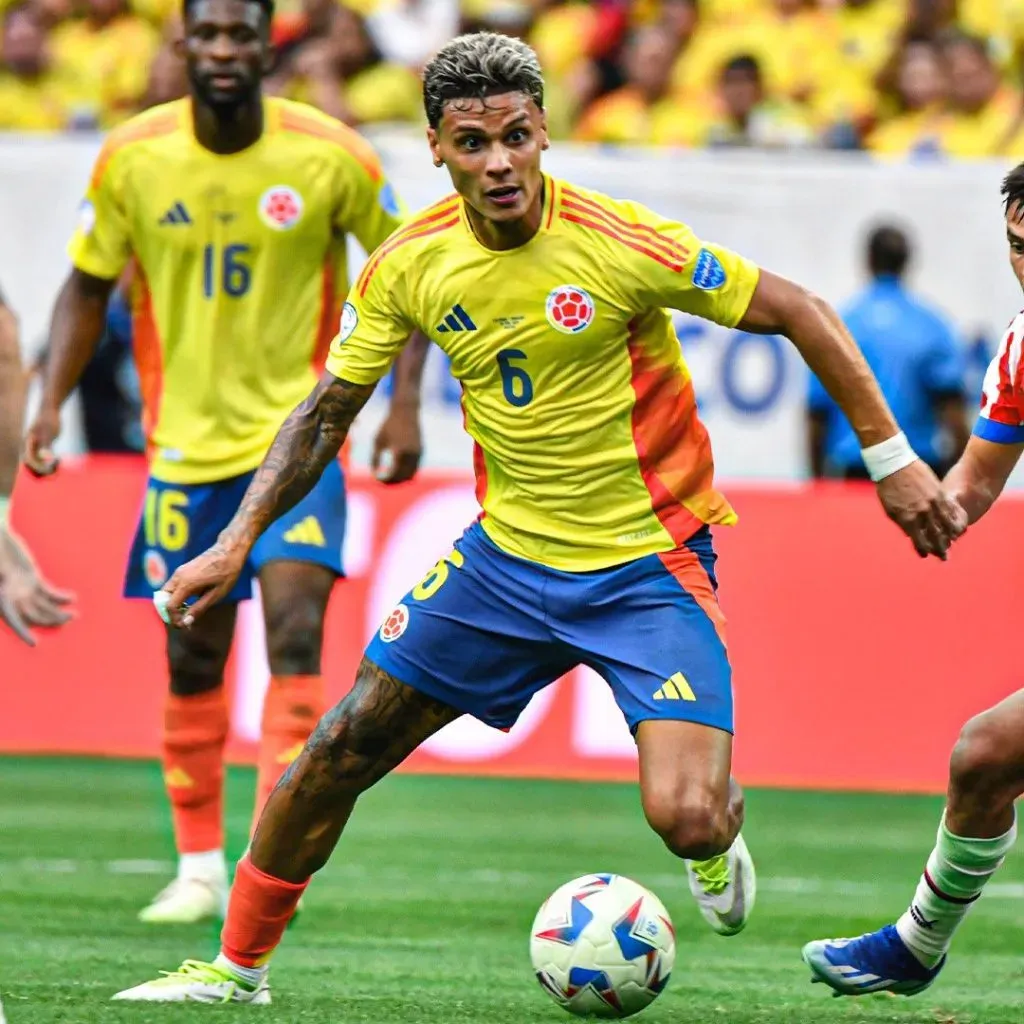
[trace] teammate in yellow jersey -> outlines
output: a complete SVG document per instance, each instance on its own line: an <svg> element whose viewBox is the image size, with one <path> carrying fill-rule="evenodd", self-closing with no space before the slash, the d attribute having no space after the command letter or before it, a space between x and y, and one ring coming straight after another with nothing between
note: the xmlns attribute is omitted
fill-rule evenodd
<svg viewBox="0 0 1024 1024"><path fill-rule="evenodd" d="M855 425L884 507L924 554L943 556L963 527L962 515L903 438L868 367L834 311L807 292L635 203L615 200L545 176L539 165L547 143L541 71L530 47L502 35L476 34L452 40L426 67L423 87L434 164L447 168L457 192L412 220L372 255L346 305L324 377L284 425L231 522L211 549L173 575L161 598L171 623L195 630L231 589L259 535L309 491L415 326L446 350L465 391L466 427L476 442L477 489L484 515L387 617L365 652L352 692L324 718L272 795L235 877L220 955L211 965L188 960L177 972L118 994L124 1000L270 1002L265 966L312 874L326 863L360 795L434 732L466 712L498 727L510 726L535 692L583 661L603 674L636 738L643 812L672 853L683 859L704 917L722 935L744 927L756 896L753 864L741 837L743 794L731 779L732 699L724 620L718 605L710 525L732 523L736 515L714 487L710 445L666 307L685 309L727 325L788 335Z"/></svg>
<svg viewBox="0 0 1024 1024"><path fill-rule="evenodd" d="M57 300L41 409L27 437L27 465L43 475L56 467L50 449L59 428L59 410L96 347L111 289L125 270L132 281L133 333L151 453L151 475L126 576L125 595L149 599L177 567L206 548L228 521L283 420L318 378L348 286L346 239L350 232L371 252L401 223L399 204L372 148L353 131L307 106L261 97L261 78L268 65L271 0L184 0L184 50L192 96L146 112L113 132L99 154L70 249L73 268ZM191 921L223 914L227 891L222 822L223 753L230 720L223 679L239 602L251 596L253 577L259 577L272 679L264 703L256 814L288 762L296 755L325 707L320 673L323 619L339 574L346 505L342 467L334 457L316 486L255 548L227 598L195 631L168 633L169 693L165 709L164 772L180 859L178 876L140 915L149 922ZM381 440L393 443L392 479L408 478L416 469L418 437L413 406L397 406ZM421 338L411 347L414 376L428 343Z"/></svg>

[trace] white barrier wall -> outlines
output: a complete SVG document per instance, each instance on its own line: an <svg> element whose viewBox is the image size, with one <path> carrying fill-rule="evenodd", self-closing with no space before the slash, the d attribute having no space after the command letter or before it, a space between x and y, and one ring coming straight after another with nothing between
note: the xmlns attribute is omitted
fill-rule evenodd
<svg viewBox="0 0 1024 1024"><path fill-rule="evenodd" d="M967 341L983 335L991 346L1023 301L1006 263L998 188L1005 166L988 164L900 166L879 164L858 156L634 152L559 146L547 156L551 172L618 196L632 197L691 224L699 234L737 249L765 266L796 279L840 305L860 286L863 235L875 221L894 219L910 229L918 245L912 284L954 317ZM703 412L713 438L720 473L725 477L800 478L805 472L803 421L804 372L789 346L778 339L743 336L679 316L677 326L695 378ZM64 247L99 142L94 138L23 139L0 136L0 284L20 315L27 349L34 350L41 343L53 297L66 270ZM418 208L451 190L446 173L431 166L424 141L402 135L384 135L377 138L389 176L410 207ZM442 355L435 351L428 367L428 462L441 466L469 466L469 447L460 430L461 416L446 383ZM364 452L383 403L378 401L358 430L356 456ZM66 427L65 447L75 448L76 436L73 414Z"/></svg>

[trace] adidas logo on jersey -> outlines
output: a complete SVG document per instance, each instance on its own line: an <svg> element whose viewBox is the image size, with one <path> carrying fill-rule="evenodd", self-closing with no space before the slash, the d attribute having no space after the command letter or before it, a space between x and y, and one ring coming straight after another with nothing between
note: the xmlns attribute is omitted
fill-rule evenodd
<svg viewBox="0 0 1024 1024"><path fill-rule="evenodd" d="M436 327L437 333L443 333L467 331L476 331L478 328L460 304L456 304L445 318L443 322Z"/></svg>
<svg viewBox="0 0 1024 1024"><path fill-rule="evenodd" d="M676 672L654 693L654 700L673 700L696 701L696 697L688 682L681 672Z"/></svg>
<svg viewBox="0 0 1024 1024"><path fill-rule="evenodd" d="M160 226L185 225L189 225L193 223L183 203L179 201L173 204L165 213L158 222Z"/></svg>
<svg viewBox="0 0 1024 1024"><path fill-rule="evenodd" d="M326 540L319 522L315 516L310 515L294 526L284 534L284 540L289 543L302 544L319 547L326 547Z"/></svg>

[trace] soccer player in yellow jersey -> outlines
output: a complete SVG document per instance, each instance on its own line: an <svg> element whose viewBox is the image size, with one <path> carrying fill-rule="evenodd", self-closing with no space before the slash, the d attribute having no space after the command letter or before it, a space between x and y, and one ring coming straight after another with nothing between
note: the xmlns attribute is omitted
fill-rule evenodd
<svg viewBox="0 0 1024 1024"><path fill-rule="evenodd" d="M446 167L457 191L409 222L372 255L351 294L322 380L283 426L233 519L210 550L178 571L156 598L171 624L195 630L231 590L260 534L306 494L338 451L353 420L416 327L445 350L464 389L467 430L476 442L475 465L482 515L387 617L367 648L351 693L325 716L272 795L237 871L217 961L187 961L177 972L118 994L120 1000L270 1002L265 966L312 874L326 863L359 797L434 732L466 713L500 728L511 725L534 693L582 661L604 675L637 740L642 806L650 825L685 864L703 915L716 931L730 936L744 927L756 896L753 864L740 835L744 797L730 777L732 742L731 682L710 527L733 523L736 515L714 485L710 443L697 414L693 386L665 307L682 308L729 326L788 335L854 424L885 509L911 537L919 553L944 556L964 518L902 436L870 371L836 313L817 297L635 203L615 200L542 174L540 162L547 145L542 76L534 53L522 42L486 32L454 39L427 65L423 87L434 164Z"/></svg>
<svg viewBox="0 0 1024 1024"><path fill-rule="evenodd" d="M112 132L98 157L70 250L73 268L57 300L41 408L27 439L26 461L39 473L53 470L51 445L59 429L59 411L95 349L111 290L126 268L132 281L133 339L140 374L151 460L151 476L127 571L126 596L150 598L178 566L206 548L227 523L286 415L318 379L347 289L346 237L351 232L369 253L401 224L399 205L372 148L351 130L307 106L261 97L261 78L269 59L270 0L184 0L184 49L192 96L146 112ZM286 764L297 754L324 708L320 664L323 619L341 564L346 504L342 467L334 458L315 488L263 538L225 601L195 630L168 634L170 689L165 713L164 772L180 859L178 876L141 915L150 922L189 921L223 913L227 887L222 821L223 751L230 721L222 676L234 632L237 602L251 597L253 576L259 576L272 680L264 704L256 814ZM406 446L392 472L407 478L415 468L415 453ZM402 424L393 420L387 427L393 437Z"/></svg>

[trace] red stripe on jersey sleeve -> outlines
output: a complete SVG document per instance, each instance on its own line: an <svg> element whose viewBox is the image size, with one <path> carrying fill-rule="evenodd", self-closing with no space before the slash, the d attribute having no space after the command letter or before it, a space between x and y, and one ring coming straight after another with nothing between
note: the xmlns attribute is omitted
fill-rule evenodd
<svg viewBox="0 0 1024 1024"><path fill-rule="evenodd" d="M110 160L124 147L133 143L169 134L177 129L179 122L179 113L175 104L175 108L152 116L143 115L137 119L133 119L111 132L101 150L94 167L90 187L95 190L99 186Z"/></svg>
<svg viewBox="0 0 1024 1024"><path fill-rule="evenodd" d="M653 226L639 222L629 222L591 199L567 188L563 188L562 207L571 207L589 216L596 216L623 232L632 236L637 236L639 240L685 263L690 254L690 250L680 242L660 232Z"/></svg>
<svg viewBox="0 0 1024 1024"><path fill-rule="evenodd" d="M379 249L373 261L364 271L359 283L358 290L359 297L363 297L376 271L386 257L408 242L450 229L459 223L459 216L454 217L438 224L424 226L420 230L410 231L397 237Z"/></svg>
<svg viewBox="0 0 1024 1024"><path fill-rule="evenodd" d="M383 179L383 172L378 155L371 145L357 133L340 122L333 124L320 121L311 117L307 117L290 110L282 109L280 115L279 124L282 130L303 134L333 142L348 152L363 168L375 183Z"/></svg>
<svg viewBox="0 0 1024 1024"><path fill-rule="evenodd" d="M377 257L384 255L383 249L394 246L408 234L443 217L450 217L458 208L458 198L450 196L428 208L424 213L408 224L400 228L375 251L365 265L356 283L355 288L361 296L365 292L364 278L375 270L378 262Z"/></svg>
<svg viewBox="0 0 1024 1024"><path fill-rule="evenodd" d="M670 259L638 240L627 236L604 223L565 211L565 202L563 198L563 210L560 214L561 219L595 230L615 240L628 247L645 255L673 271L680 274L683 270L685 263L677 258Z"/></svg>

